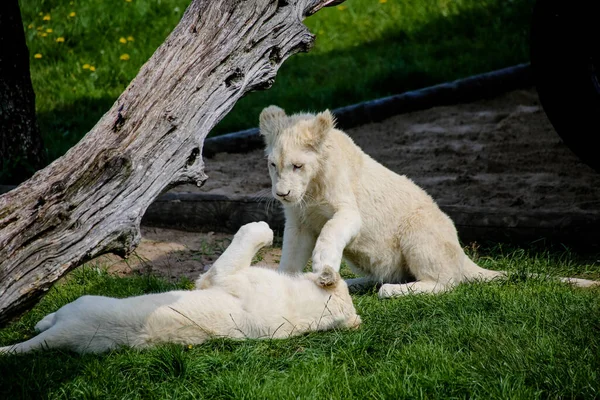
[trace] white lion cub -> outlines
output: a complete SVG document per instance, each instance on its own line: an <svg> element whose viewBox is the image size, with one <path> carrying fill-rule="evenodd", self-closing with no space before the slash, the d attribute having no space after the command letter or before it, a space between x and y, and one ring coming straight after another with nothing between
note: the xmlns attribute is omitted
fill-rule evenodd
<svg viewBox="0 0 600 400"><path fill-rule="evenodd" d="M265 222L245 224L236 234L231 244L211 268L205 278L201 277L196 284L205 290L177 291L120 299L97 296L84 296L42 319L35 327L41 333L28 341L0 348L0 353L25 352L37 349L56 348L68 349L81 353L97 353L125 346L144 348L160 343L198 344L215 337L241 338L284 338L312 331L359 326L361 319L356 313L346 284L335 270L327 270L322 276L311 273L294 276L285 275L266 268L249 267L252 259L260 248L272 242L273 233Z"/></svg>
<svg viewBox="0 0 600 400"><path fill-rule="evenodd" d="M349 281L350 287L383 283L379 291L380 298L413 293L443 291L463 281L479 278L490 279L505 274L480 268L466 256L459 243L455 227L451 219L440 210L433 199L407 177L392 172L366 154L342 131L335 129L333 117L328 110L317 115L309 114L286 115L280 107L270 106L262 111L260 118L260 130L265 140L273 196L282 203L285 215L285 226L280 271L296 273L302 270L311 256L313 271L317 273L331 267L338 270L343 256L354 272L365 277ZM595 283L591 281L563 278L582 287Z"/></svg>

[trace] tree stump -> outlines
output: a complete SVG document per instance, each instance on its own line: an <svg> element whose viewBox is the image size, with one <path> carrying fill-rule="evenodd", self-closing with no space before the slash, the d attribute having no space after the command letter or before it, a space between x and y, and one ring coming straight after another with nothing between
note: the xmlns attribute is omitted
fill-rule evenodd
<svg viewBox="0 0 600 400"><path fill-rule="evenodd" d="M175 29L149 60L112 107L75 147L12 191L0 196L0 325L5 324L33 305L52 284L74 267L103 253L112 252L126 257L140 242L140 222L145 211L160 193L177 184L194 182L200 186L207 179L201 154L205 137L247 91L270 88L282 62L292 54L310 49L315 38L302 23L302 19L323 7L339 4L339 0L260 0L250 1L216 0L193 0Z"/></svg>

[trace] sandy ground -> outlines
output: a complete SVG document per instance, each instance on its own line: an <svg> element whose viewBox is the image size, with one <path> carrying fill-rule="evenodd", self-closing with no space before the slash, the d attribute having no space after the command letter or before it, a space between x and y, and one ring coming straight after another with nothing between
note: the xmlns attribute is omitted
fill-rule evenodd
<svg viewBox="0 0 600 400"><path fill-rule="evenodd" d="M565 146L553 129L540 105L535 91L532 89L512 92L494 99L443 107L396 116L381 122L362 126L346 131L364 151L389 168L412 179L430 193L440 204L495 208L518 208L524 212L535 209L570 211L600 208L600 175L584 164ZM269 193L270 182L263 152L258 150L247 154L218 154L212 159L205 160L209 179L201 191L218 194L244 194ZM192 186L180 186L175 191L190 191L199 190Z"/></svg>
<svg viewBox="0 0 600 400"><path fill-rule="evenodd" d="M206 233L199 233L151 227L142 227L142 241L134 253L126 260L112 254L104 255L91 261L92 264L107 267L110 272L120 275L152 273L175 281L182 277L186 277L193 280L206 271L230 243L232 235L212 232ZM253 263L277 268L282 251L277 247L266 247L259 252Z"/></svg>
<svg viewBox="0 0 600 400"><path fill-rule="evenodd" d="M364 151L389 168L414 180L443 205L461 205L478 208L519 210L524 213L534 210L557 211L600 210L600 175L584 164L565 146L548 121L539 103L535 90L531 89L511 92L496 98L472 103L441 107L397 116L346 131ZM210 264L219 253L201 250L214 245L220 249L229 242L227 235L189 233L147 227L143 232L144 239L137 252L129 261L129 265L113 260L112 270L122 272L148 270L167 276L195 276ZM270 182L263 152L259 150L244 154L217 154L214 158L205 160L209 180L202 189L191 186L181 186L172 190L180 192L199 191L206 193L221 194L269 195ZM278 254L267 256L269 262L278 262Z"/></svg>

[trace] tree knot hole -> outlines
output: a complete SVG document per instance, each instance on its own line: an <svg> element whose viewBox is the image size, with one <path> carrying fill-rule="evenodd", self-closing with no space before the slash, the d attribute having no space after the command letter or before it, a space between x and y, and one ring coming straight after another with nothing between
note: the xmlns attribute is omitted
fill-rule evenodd
<svg viewBox="0 0 600 400"><path fill-rule="evenodd" d="M275 48L272 48L269 54L269 61L272 66L276 66L280 63L282 59L280 49L277 47L273 47Z"/></svg>
<svg viewBox="0 0 600 400"><path fill-rule="evenodd" d="M268 77L263 81L257 83L253 89L256 90L266 90L272 87L275 81L276 80L272 77Z"/></svg>
<svg viewBox="0 0 600 400"><path fill-rule="evenodd" d="M194 147L196 148L193 148L191 153L188 157L187 160L187 165L188 167L194 164L200 153L200 149L198 147Z"/></svg>
<svg viewBox="0 0 600 400"><path fill-rule="evenodd" d="M39 197L38 201L37 202L34 207L36 209L37 209L43 206L46 202L46 201L43 197Z"/></svg>
<svg viewBox="0 0 600 400"><path fill-rule="evenodd" d="M302 39L299 45L299 51L302 52L309 52L312 48L314 44L314 42L315 36L311 33L308 32L305 38Z"/></svg>
<svg viewBox="0 0 600 400"><path fill-rule="evenodd" d="M233 73L228 76L225 81L226 86L229 87L236 84L242 80L244 76L244 74L240 68L236 68L233 72Z"/></svg>
<svg viewBox="0 0 600 400"><path fill-rule="evenodd" d="M117 113L117 117L116 117L112 128L113 132L117 132L122 126L125 122L125 119L122 113L124 109L124 105L122 105L118 108Z"/></svg>

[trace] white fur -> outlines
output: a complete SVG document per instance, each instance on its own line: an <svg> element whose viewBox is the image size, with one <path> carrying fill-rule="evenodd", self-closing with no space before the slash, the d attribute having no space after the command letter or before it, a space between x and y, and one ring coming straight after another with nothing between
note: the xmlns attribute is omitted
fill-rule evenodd
<svg viewBox="0 0 600 400"><path fill-rule="evenodd" d="M272 242L273 233L265 222L246 224L236 234L231 244L206 274L196 282L204 290L176 291L119 299L97 296L84 296L42 319L35 327L41 333L28 341L0 348L0 353L32 351L36 349L55 348L69 349L80 353L101 352L124 346L143 348L162 343L199 344L211 338L221 337L236 338L283 338L311 331L358 326L361 321L354 308L346 284L333 269L320 276L312 273L293 276L285 275L269 269L249 266L257 250Z"/></svg>
<svg viewBox="0 0 600 400"><path fill-rule="evenodd" d="M379 290L380 298L414 293L433 293L446 290L461 282L474 279L491 279L505 274L481 268L466 256L460 245L454 224L427 193L406 177L392 172L366 154L343 132L335 128L333 117L328 110L318 114L299 114L287 116L281 108L270 106L262 111L260 118L260 129L265 141L273 194L283 205L286 219L280 270L292 273L300 272L312 256L313 272L318 272L329 266L338 270L343 257L354 271L365 277L348 281L351 287L384 283ZM564 279L580 286L594 285L594 281Z"/></svg>

